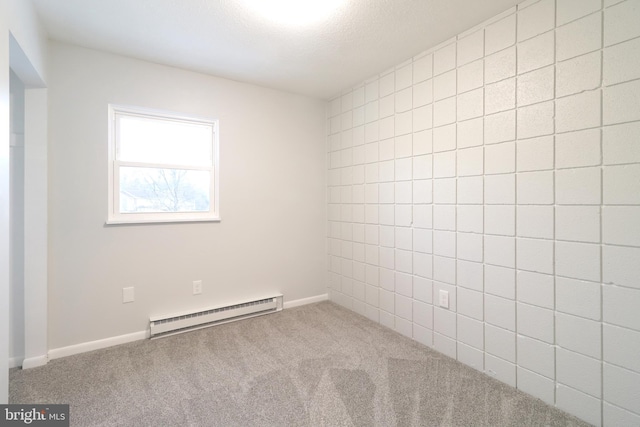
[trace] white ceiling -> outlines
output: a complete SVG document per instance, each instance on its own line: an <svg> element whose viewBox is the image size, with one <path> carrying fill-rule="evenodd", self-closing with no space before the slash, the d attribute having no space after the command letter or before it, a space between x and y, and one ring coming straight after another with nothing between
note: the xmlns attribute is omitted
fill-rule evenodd
<svg viewBox="0 0 640 427"><path fill-rule="evenodd" d="M518 3L523 0L345 0L342 8L327 21L307 28L282 27L265 20L248 10L243 0L32 0L51 39L205 73L306 95L327 99L360 82L472 27Z"/></svg>

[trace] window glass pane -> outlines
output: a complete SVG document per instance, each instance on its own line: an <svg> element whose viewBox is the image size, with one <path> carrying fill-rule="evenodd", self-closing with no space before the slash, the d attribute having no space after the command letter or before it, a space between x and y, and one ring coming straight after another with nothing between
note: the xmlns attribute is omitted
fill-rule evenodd
<svg viewBox="0 0 640 427"><path fill-rule="evenodd" d="M120 213L169 212L208 212L210 205L210 171L127 167L120 167Z"/></svg>
<svg viewBox="0 0 640 427"><path fill-rule="evenodd" d="M212 166L212 146L213 130L211 125L181 122L168 119L157 119L117 114L119 129L119 160L125 161L190 166Z"/></svg>

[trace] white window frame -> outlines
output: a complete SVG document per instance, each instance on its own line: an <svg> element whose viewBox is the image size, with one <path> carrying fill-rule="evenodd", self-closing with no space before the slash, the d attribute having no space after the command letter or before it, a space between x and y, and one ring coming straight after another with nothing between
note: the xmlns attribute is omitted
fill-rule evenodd
<svg viewBox="0 0 640 427"><path fill-rule="evenodd" d="M221 220L219 213L219 129L217 120L191 116L172 112L137 107L109 104L108 109L108 214L106 224L164 223L185 222L216 222ZM126 162L118 159L118 150L119 146L116 117L118 114L166 120L175 120L183 122L210 125L213 131L212 146L212 165L208 167L193 167L181 165L174 165L132 162ZM156 212L134 213L120 213L120 191L119 170L120 166L166 167L174 167L178 169L201 170L209 170L211 179L210 188L210 209L206 212Z"/></svg>

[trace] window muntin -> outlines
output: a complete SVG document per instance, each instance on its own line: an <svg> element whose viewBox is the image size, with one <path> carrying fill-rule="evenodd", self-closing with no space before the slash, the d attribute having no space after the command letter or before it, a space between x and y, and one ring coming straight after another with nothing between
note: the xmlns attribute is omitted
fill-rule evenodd
<svg viewBox="0 0 640 427"><path fill-rule="evenodd" d="M217 185L217 122L172 114L127 107L110 106L109 217L107 223L198 221L219 220Z"/></svg>

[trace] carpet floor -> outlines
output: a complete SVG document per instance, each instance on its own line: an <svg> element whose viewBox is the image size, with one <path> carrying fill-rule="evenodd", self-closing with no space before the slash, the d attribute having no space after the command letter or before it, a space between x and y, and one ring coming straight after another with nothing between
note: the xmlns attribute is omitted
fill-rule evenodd
<svg viewBox="0 0 640 427"><path fill-rule="evenodd" d="M10 371L10 403L69 403L72 426L465 426L587 426L579 420L426 347L330 302L324 302L285 310L281 312L156 340L145 340L54 360L45 366L28 370L14 369Z"/></svg>

